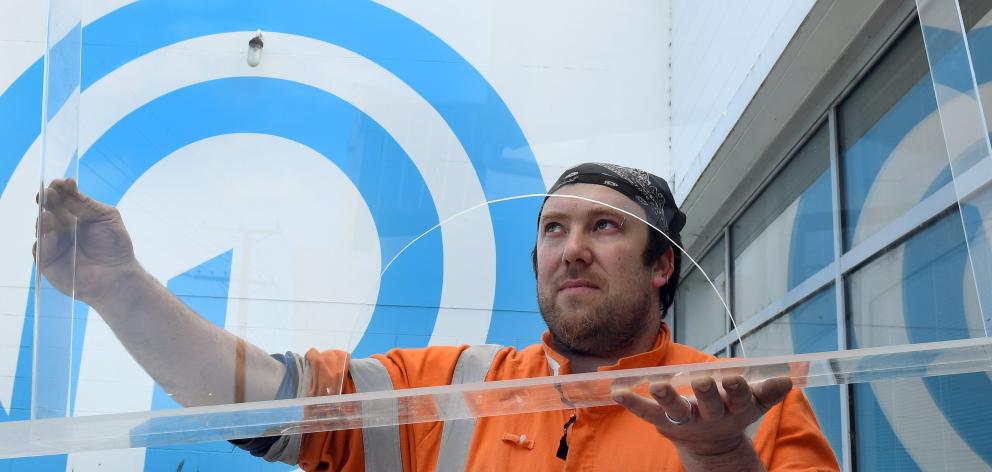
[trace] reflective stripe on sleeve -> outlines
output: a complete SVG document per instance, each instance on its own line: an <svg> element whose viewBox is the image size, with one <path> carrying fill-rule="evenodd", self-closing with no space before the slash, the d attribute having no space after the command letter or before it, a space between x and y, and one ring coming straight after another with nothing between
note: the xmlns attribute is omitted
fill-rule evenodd
<svg viewBox="0 0 992 472"><path fill-rule="evenodd" d="M446 413L463 419L446 421L443 426L441 444L438 459L437 470L443 472L465 470L476 423L476 420L464 398L458 397L445 402L439 403L438 407ZM490 369L494 356L503 346L490 344L471 346L462 352L456 364L451 382L452 385L459 384L480 382L484 381Z"/></svg>
<svg viewBox="0 0 992 472"><path fill-rule="evenodd" d="M367 426L362 429L365 465L365 470L371 472L394 472L402 469L402 460L400 446L400 433L398 424L398 411L395 399L380 399L361 402L363 411L376 411L378 416L389 419L385 422L393 424L386 426ZM351 359L349 371L358 393L378 391L389 391L394 389L392 382L386 369L379 361L373 358Z"/></svg>

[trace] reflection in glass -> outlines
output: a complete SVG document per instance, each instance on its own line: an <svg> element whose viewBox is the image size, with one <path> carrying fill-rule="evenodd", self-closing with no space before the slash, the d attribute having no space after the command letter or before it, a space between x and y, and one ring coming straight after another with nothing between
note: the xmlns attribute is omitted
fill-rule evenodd
<svg viewBox="0 0 992 472"><path fill-rule="evenodd" d="M919 24L914 22L837 109L843 189L842 197L845 247L850 248L863 241L941 187L952 181L932 82Z"/></svg>
<svg viewBox="0 0 992 472"><path fill-rule="evenodd" d="M754 357L778 356L792 354L833 351L837 350L836 295L833 286L818 293L808 300L780 316L770 323L748 334L743 340L747 354ZM840 397L840 386L809 388L805 392L816 414L822 430L827 437L838 458L842 457L842 439Z"/></svg>
<svg viewBox="0 0 992 472"><path fill-rule="evenodd" d="M853 273L847 279L850 348L883 346L984 336L959 215L953 210L936 222ZM992 394L992 383L986 373L857 385L854 390L857 461L860 470L985 470L992 462L992 444L982 439L992 418L992 410L981 407Z"/></svg>
<svg viewBox="0 0 992 472"><path fill-rule="evenodd" d="M978 93L985 116L985 123L987 127L992 127L992 1L988 0L959 0L961 14L967 36L975 78L978 85ZM992 136L992 129L987 130Z"/></svg>
<svg viewBox="0 0 992 472"><path fill-rule="evenodd" d="M675 338L677 342L699 348L704 348L725 334L727 321L726 309L714 292L713 287L697 268L691 271L680 283L676 301ZM724 267L725 255L725 241L721 238L699 262L701 267L712 280L722 297L726 299L726 279Z"/></svg>
<svg viewBox="0 0 992 472"><path fill-rule="evenodd" d="M957 210L947 213L938 221L848 276L848 310L852 347L870 347L984 336L965 242Z"/></svg>
<svg viewBox="0 0 992 472"><path fill-rule="evenodd" d="M742 339L749 355L753 357L780 356L789 354L832 351L837 349L837 335L835 299L833 286L816 294L810 299L781 315L771 322L752 332Z"/></svg>
<svg viewBox="0 0 992 472"><path fill-rule="evenodd" d="M989 13L992 1L967 1L957 8L956 2L926 2L920 1L919 14L924 27L924 34L948 151L955 178L955 191L959 200L964 231L970 244L970 263L973 268L984 318L986 334L992 333L992 314L987 307L992 306L992 276L989 272L992 263L986 237L988 230L984 221L992 211L987 196L975 191L975 187L985 184L992 173L992 143L989 138L988 91L992 75L989 71L990 59L981 53L989 51L988 25L992 19Z"/></svg>
<svg viewBox="0 0 992 472"><path fill-rule="evenodd" d="M737 221L732 226L734 301L734 313L739 322L749 318L834 260L833 241L831 178L829 162L829 140L826 126L822 126Z"/></svg>

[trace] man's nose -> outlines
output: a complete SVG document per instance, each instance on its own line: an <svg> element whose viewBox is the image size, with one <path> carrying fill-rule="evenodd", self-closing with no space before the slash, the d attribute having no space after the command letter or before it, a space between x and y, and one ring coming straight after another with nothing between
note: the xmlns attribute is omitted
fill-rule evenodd
<svg viewBox="0 0 992 472"><path fill-rule="evenodd" d="M572 231L569 235L563 247L562 258L562 264L569 265L577 263L586 264L591 263L592 257L592 253L589 244L588 235L580 231Z"/></svg>

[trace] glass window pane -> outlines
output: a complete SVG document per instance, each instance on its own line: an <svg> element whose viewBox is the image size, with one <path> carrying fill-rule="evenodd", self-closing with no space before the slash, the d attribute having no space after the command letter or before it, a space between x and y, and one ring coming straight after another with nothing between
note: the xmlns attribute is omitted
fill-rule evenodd
<svg viewBox="0 0 992 472"><path fill-rule="evenodd" d="M749 318L834 260L833 239L831 177L829 162L829 135L824 125L803 147L782 171L731 227L734 264L734 313L739 322Z"/></svg>
<svg viewBox="0 0 992 472"><path fill-rule="evenodd" d="M992 233L989 222L992 221L992 188L987 188L961 200L964 224L968 239L972 265L976 270L979 295L984 312L986 333L992 334L992 247L988 242ZM983 110L988 138L992 141L992 0L961 0L960 4L961 12L967 36L978 93Z"/></svg>
<svg viewBox="0 0 992 472"><path fill-rule="evenodd" d="M726 310L719 297L725 298L725 241L721 239L700 261L700 265L713 281L719 291L718 297L713 288L698 269L692 270L679 286L676 309L676 340L681 343L703 349L726 333Z"/></svg>
<svg viewBox="0 0 992 472"><path fill-rule="evenodd" d="M980 29L992 26L992 0L959 0L960 10L965 29L969 32L975 32ZM970 45L972 50L973 55L978 52L974 50L974 45ZM969 34L969 40L973 39Z"/></svg>
<svg viewBox="0 0 992 472"><path fill-rule="evenodd" d="M947 155L919 24L913 24L894 44L885 56L857 86L838 108L838 120L844 208L844 241L847 248L855 246L910 209L926 197L951 181Z"/></svg>
<svg viewBox="0 0 992 472"><path fill-rule="evenodd" d="M834 287L819 292L809 299L765 325L743 337L744 346L749 357L764 357L803 353L831 351L837 350L837 319Z"/></svg>
<svg viewBox="0 0 992 472"><path fill-rule="evenodd" d="M985 336L980 314L959 213L953 209L934 224L924 229L905 242L887 251L849 276L847 280L849 331L852 347L871 347L967 338Z"/></svg>
<svg viewBox="0 0 992 472"><path fill-rule="evenodd" d="M950 211L938 221L859 269L847 279L850 347L859 348L984 336L959 213ZM992 383L987 373L980 373L858 385L853 388L858 470L987 470L992 464L992 444L985 440L988 424L992 423L992 409L987 400L992 394Z"/></svg>
<svg viewBox="0 0 992 472"><path fill-rule="evenodd" d="M992 0L960 0L961 13L967 32L967 36L979 94L984 110L987 127L992 127ZM988 129L990 135L992 135L992 129Z"/></svg>
<svg viewBox="0 0 992 472"><path fill-rule="evenodd" d="M836 293L833 286L816 294L812 298L744 337L743 341L748 357L761 357L838 350L837 337ZM807 389L805 391L822 429L828 439L838 458L842 457L842 440L840 394L840 385Z"/></svg>

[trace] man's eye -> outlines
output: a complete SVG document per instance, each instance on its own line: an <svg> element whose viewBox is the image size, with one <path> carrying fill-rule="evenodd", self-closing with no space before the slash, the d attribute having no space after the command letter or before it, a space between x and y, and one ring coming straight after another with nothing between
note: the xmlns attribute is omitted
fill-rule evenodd
<svg viewBox="0 0 992 472"><path fill-rule="evenodd" d="M552 223L547 223L544 228L544 232L547 233L553 233L560 232L562 228L562 224L555 222L550 222Z"/></svg>
<svg viewBox="0 0 992 472"><path fill-rule="evenodd" d="M597 231L612 230L619 229L620 225L616 222L608 219L601 219L595 222L595 230Z"/></svg>

